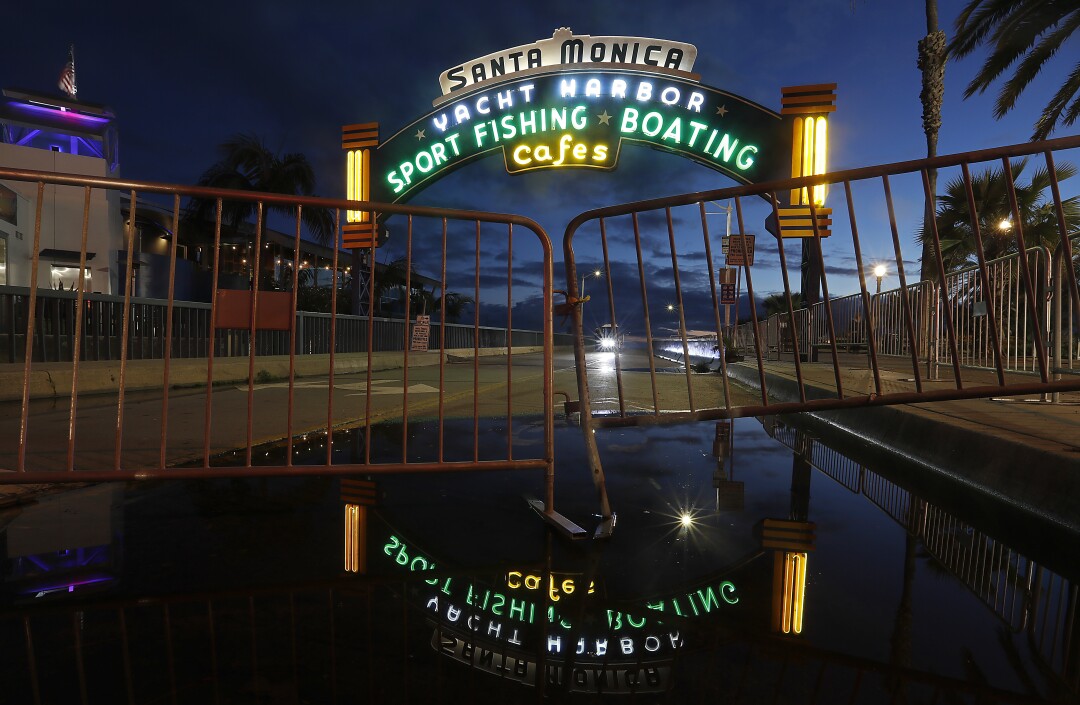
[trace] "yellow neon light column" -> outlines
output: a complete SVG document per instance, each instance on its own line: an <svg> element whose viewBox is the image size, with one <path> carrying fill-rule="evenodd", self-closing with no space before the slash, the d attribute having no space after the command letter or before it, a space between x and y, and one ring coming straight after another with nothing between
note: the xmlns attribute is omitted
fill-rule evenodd
<svg viewBox="0 0 1080 705"><path fill-rule="evenodd" d="M344 539L344 572L361 573L366 572L366 507L361 505L351 504L345 504Z"/></svg>
<svg viewBox="0 0 1080 705"><path fill-rule="evenodd" d="M368 149L354 149L347 152L347 181L346 198L350 200L365 201L369 199L370 193L370 161ZM348 223L367 223L370 217L370 213L366 211L349 211L345 214Z"/></svg>
<svg viewBox="0 0 1080 705"><path fill-rule="evenodd" d="M826 174L827 168L828 134L826 117L798 117L793 120L792 177L802 177ZM807 188L792 190L791 205L810 205L810 195ZM823 184L813 187L813 202L816 207L824 206L827 193L827 185Z"/></svg>
<svg viewBox="0 0 1080 705"><path fill-rule="evenodd" d="M797 553L789 552L784 554L783 575L783 583L781 595L781 631L785 634L798 634L802 633L805 589L807 552Z"/></svg>
<svg viewBox="0 0 1080 705"><path fill-rule="evenodd" d="M828 137L827 115L835 111L836 93L836 84L819 84L781 88L781 115L792 116L792 163L791 176L795 178L826 174L827 167ZM789 206L810 206L811 200L816 207L824 206L828 187L822 185L808 189L791 189Z"/></svg>
<svg viewBox="0 0 1080 705"><path fill-rule="evenodd" d="M350 200L369 201L371 193L371 163L374 151L379 145L379 133L378 122L342 126L342 148L346 153L346 198ZM342 229L342 246L349 248L364 248L378 245L375 236L375 225L372 221L372 214L367 211L348 210L346 214L346 222Z"/></svg>

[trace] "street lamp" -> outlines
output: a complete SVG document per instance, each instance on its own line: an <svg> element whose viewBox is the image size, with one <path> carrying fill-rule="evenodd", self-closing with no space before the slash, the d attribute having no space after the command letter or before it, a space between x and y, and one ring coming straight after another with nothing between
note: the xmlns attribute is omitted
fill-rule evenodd
<svg viewBox="0 0 1080 705"><path fill-rule="evenodd" d="M873 268L873 273L876 278L876 293L880 294L882 281L883 278L887 272L887 267L883 264L878 264Z"/></svg>
<svg viewBox="0 0 1080 705"><path fill-rule="evenodd" d="M585 282L588 278L593 277L598 278L602 276L601 270L597 269L590 273L587 273L582 276L581 285L579 288L579 297L584 300L585 297Z"/></svg>

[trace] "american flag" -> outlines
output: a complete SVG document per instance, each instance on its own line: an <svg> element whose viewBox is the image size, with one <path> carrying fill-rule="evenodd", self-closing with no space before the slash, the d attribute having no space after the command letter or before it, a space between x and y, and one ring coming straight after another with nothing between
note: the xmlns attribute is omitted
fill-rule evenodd
<svg viewBox="0 0 1080 705"><path fill-rule="evenodd" d="M75 71L73 51L73 45L69 51L69 59L62 71L58 83L58 87L66 93L68 97L74 99L76 96L77 90L75 78Z"/></svg>

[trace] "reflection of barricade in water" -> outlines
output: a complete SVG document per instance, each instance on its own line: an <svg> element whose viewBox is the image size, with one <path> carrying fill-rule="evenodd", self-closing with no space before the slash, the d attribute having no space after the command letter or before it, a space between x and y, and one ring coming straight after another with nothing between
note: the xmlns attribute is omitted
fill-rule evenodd
<svg viewBox="0 0 1080 705"><path fill-rule="evenodd" d="M1080 688L1080 671L1076 664L1075 639L1080 626L1077 604L1080 587L1074 581L1055 572L1014 550L1008 545L838 452L795 427L774 422L765 426L769 434L791 449L804 454L814 467L853 493L863 495L912 535L917 537L933 560L957 578L989 608L1011 631L1026 633L1033 647L1051 671L1061 678L1074 690Z"/></svg>

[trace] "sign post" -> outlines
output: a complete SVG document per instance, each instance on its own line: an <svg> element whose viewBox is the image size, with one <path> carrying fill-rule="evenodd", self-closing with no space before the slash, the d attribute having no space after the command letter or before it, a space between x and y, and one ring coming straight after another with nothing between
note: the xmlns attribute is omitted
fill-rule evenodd
<svg viewBox="0 0 1080 705"><path fill-rule="evenodd" d="M430 331L430 315L417 315L412 333L410 351L428 351Z"/></svg>
<svg viewBox="0 0 1080 705"><path fill-rule="evenodd" d="M733 305L737 303L736 287L736 279L737 269L733 267L725 267L719 270L720 280L720 304L727 306ZM725 323L728 323L726 310L725 315Z"/></svg>
<svg viewBox="0 0 1080 705"><path fill-rule="evenodd" d="M726 263L729 267L734 266L753 266L754 262L755 239L756 235L733 235L728 238L728 249L726 255Z"/></svg>

